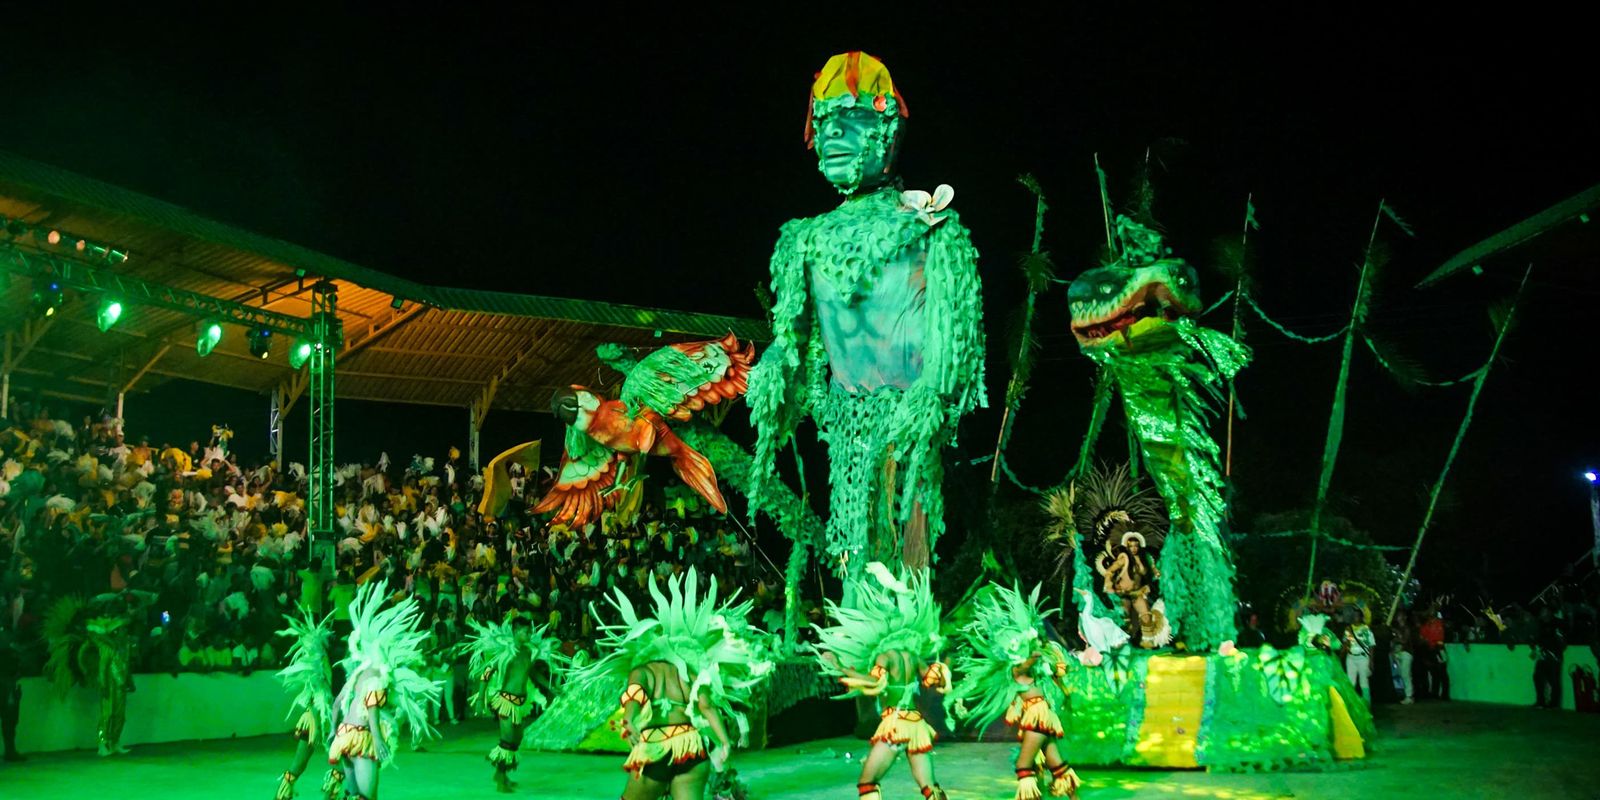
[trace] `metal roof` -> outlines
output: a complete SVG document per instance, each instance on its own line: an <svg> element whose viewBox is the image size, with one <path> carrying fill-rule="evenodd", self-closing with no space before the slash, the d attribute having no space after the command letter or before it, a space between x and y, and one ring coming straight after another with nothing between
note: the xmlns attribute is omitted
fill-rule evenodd
<svg viewBox="0 0 1600 800"><path fill-rule="evenodd" d="M338 354L336 391L339 398L469 407L489 400L495 408L544 411L552 390L575 383L593 383L601 372L593 348L604 341L643 347L734 333L742 339L766 339L768 328L760 320L569 299L434 286L408 280L205 218L169 203L0 151L0 216L96 242L129 254L125 262L96 265L117 274L301 319L310 317L313 286L320 277L334 283L346 342ZM297 383L287 361L288 341L274 341L271 356L263 361L249 354L244 329L228 324L222 342L204 360L194 350L196 316L130 301L119 324L102 334L94 324L95 298L69 293L65 307L48 320L34 318L31 302L34 281L0 272L0 329L4 329L14 385L85 402L106 402L119 391L146 391L174 377L262 392ZM52 248L32 238L0 235L10 257L50 255Z"/></svg>

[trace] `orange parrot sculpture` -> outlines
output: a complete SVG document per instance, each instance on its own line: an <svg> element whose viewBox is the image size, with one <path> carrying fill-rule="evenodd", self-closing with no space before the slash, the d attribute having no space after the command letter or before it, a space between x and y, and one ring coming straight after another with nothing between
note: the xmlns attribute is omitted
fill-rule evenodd
<svg viewBox="0 0 1600 800"><path fill-rule="evenodd" d="M680 439L667 424L669 420L686 421L703 408L742 397L755 356L753 345L741 344L732 333L722 339L676 344L658 349L628 369L618 398L607 399L580 385L556 392L552 400L552 412L567 425L563 458L554 486L534 508L534 513L556 512L551 523L578 528L597 521L603 511L615 507L634 456L642 454L669 457L677 475L722 514L727 511L711 461Z"/></svg>

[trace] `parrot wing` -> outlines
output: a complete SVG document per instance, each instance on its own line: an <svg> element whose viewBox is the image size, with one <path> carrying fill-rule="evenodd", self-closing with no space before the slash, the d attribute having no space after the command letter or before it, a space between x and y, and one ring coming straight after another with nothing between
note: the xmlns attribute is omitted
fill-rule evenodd
<svg viewBox="0 0 1600 800"><path fill-rule="evenodd" d="M533 513L556 512L553 523L571 526L581 526L595 521L614 500L605 492L618 482L622 467L628 458L597 442L584 432L568 426L562 462L554 484L546 495L533 509Z"/></svg>
<svg viewBox="0 0 1600 800"><path fill-rule="evenodd" d="M740 343L732 333L722 339L675 344L654 351L629 370L621 389L621 400L636 414L640 408L649 408L668 418L683 421L706 406L737 398L746 392L749 372L755 359L754 345Z"/></svg>

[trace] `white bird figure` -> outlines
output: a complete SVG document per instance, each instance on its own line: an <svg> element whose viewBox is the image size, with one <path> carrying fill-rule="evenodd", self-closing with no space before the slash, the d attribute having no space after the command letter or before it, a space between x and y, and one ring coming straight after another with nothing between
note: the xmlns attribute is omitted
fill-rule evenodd
<svg viewBox="0 0 1600 800"><path fill-rule="evenodd" d="M1080 633L1085 642L1100 652L1105 653L1127 644L1130 635L1114 621L1099 615L1098 602L1091 593L1083 589L1077 589L1078 593L1084 597L1079 620Z"/></svg>
<svg viewBox="0 0 1600 800"><path fill-rule="evenodd" d="M880 562L875 561L868 564L865 569L870 574L885 588L902 595L913 593L912 589L902 581L896 578L887 566Z"/></svg>

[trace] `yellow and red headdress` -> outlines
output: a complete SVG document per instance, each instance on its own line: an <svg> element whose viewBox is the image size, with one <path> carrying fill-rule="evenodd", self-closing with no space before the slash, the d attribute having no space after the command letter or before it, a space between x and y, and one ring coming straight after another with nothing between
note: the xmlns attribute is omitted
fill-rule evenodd
<svg viewBox="0 0 1600 800"><path fill-rule="evenodd" d="M878 111L888 113L891 99L899 118L909 118L909 110L903 98L895 87L887 66L877 58L860 51L851 51L832 56L820 71L816 73L808 104L804 138L808 148L813 147L815 134L814 115L818 103L846 95L858 99L864 94L871 98L872 105Z"/></svg>

